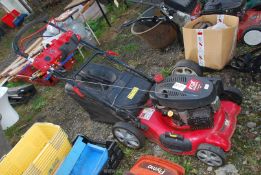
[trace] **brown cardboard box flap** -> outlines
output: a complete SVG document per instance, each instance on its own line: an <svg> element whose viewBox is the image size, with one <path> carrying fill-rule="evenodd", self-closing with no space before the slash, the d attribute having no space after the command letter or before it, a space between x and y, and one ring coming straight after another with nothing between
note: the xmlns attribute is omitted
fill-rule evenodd
<svg viewBox="0 0 261 175"><path fill-rule="evenodd" d="M229 28L216 30L217 29L204 29L202 33L204 42L203 51L204 59L203 57L204 64L203 66L214 69L220 70L233 58L237 40L237 33L239 21L239 18L234 16L224 15L224 22ZM198 40L199 30L193 28L196 24L203 21L205 22L209 22L215 25L217 23L218 15L205 15L207 16L202 16L197 19L186 24L183 28L183 35L185 51L185 58L199 63L199 55L198 49L199 51Z"/></svg>

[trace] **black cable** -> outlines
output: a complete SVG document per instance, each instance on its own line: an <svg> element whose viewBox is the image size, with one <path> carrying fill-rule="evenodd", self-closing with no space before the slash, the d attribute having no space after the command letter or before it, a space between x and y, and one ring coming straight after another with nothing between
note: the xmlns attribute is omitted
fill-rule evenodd
<svg viewBox="0 0 261 175"><path fill-rule="evenodd" d="M21 50L21 48L19 46L19 42L23 34L32 28L32 26L33 26L40 23L46 22L48 19L47 14L46 16L39 18L27 24L18 32L13 41L12 46L15 53L25 58L28 58L28 54Z"/></svg>

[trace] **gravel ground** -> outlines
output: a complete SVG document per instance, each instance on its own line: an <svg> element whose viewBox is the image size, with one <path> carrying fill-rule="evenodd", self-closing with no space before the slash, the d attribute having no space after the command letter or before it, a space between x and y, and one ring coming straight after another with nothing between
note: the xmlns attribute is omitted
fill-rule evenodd
<svg viewBox="0 0 261 175"><path fill-rule="evenodd" d="M16 58L16 54L14 52L10 52L10 53L5 59L1 60L0 61L0 70L3 70L13 62Z"/></svg>

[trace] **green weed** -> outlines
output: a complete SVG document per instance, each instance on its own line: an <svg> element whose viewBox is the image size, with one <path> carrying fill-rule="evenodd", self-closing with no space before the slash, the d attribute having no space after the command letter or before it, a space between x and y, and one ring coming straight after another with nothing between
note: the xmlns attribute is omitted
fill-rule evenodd
<svg viewBox="0 0 261 175"><path fill-rule="evenodd" d="M19 81L17 82L8 82L7 85L8 88L11 88L23 85L26 83Z"/></svg>
<svg viewBox="0 0 261 175"><path fill-rule="evenodd" d="M30 122L33 120L33 115L29 115L24 117L22 116L20 116L20 118L17 124L16 124L9 128L5 131L5 135L9 140L15 136L19 136L21 135L20 130L21 132L21 126L23 126L23 124Z"/></svg>
<svg viewBox="0 0 261 175"><path fill-rule="evenodd" d="M102 18L95 20L90 20L88 23L94 32L95 34L98 38L105 32L107 28L107 24L105 20Z"/></svg>
<svg viewBox="0 0 261 175"><path fill-rule="evenodd" d="M124 33L118 34L115 38L115 40L124 40L133 36L134 35L130 32L126 33Z"/></svg>
<svg viewBox="0 0 261 175"><path fill-rule="evenodd" d="M32 103L31 107L33 111L38 112L47 104L45 100L41 95L40 97L38 97L33 100L32 99Z"/></svg>
<svg viewBox="0 0 261 175"><path fill-rule="evenodd" d="M20 130L17 125L15 125L13 126L8 128L5 132L5 136L9 139L13 138L15 135L19 135L19 132Z"/></svg>
<svg viewBox="0 0 261 175"><path fill-rule="evenodd" d="M138 50L139 46L138 45L134 43L129 43L131 44L124 45L120 47L121 52L127 52L132 53Z"/></svg>
<svg viewBox="0 0 261 175"><path fill-rule="evenodd" d="M109 27L106 22L104 18L102 17L96 20L90 20L88 23L91 27L94 32L98 38L106 31ZM127 7L126 5L122 5L118 8L114 5L108 5L107 7L108 13L107 11L107 16L111 24L115 22L122 13L126 11Z"/></svg>
<svg viewBox="0 0 261 175"><path fill-rule="evenodd" d="M169 76L170 75L172 70L170 69L172 68L162 68L161 70L161 74L165 77Z"/></svg>

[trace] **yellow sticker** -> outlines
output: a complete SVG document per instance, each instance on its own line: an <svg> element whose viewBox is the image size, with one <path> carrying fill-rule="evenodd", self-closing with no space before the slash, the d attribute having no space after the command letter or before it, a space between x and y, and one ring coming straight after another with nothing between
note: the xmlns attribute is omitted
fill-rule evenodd
<svg viewBox="0 0 261 175"><path fill-rule="evenodd" d="M170 134L170 137L176 138L178 136L175 134Z"/></svg>
<svg viewBox="0 0 261 175"><path fill-rule="evenodd" d="M131 91L127 97L128 99L132 100L135 96L139 90L139 88L135 87L131 90Z"/></svg>

